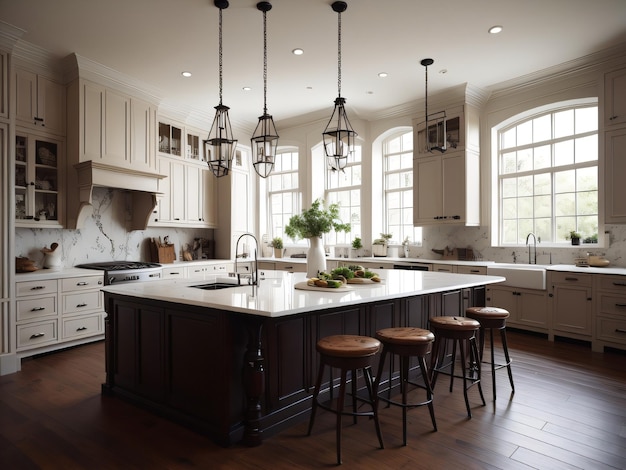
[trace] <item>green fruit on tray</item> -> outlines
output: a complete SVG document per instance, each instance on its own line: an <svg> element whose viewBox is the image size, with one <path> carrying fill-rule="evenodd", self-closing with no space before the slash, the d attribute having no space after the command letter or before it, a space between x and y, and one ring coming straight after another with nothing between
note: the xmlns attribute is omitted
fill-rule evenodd
<svg viewBox="0 0 626 470"><path fill-rule="evenodd" d="M325 281L327 282L329 288L338 288L342 286L343 284L344 283L340 280L329 280Z"/></svg>

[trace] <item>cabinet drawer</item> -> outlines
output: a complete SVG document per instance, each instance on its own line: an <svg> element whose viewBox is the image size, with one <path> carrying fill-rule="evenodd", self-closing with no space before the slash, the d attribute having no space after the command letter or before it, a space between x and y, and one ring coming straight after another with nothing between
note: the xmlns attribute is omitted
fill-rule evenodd
<svg viewBox="0 0 626 470"><path fill-rule="evenodd" d="M442 264L433 264L432 271L435 272L445 272L452 273L457 272L456 266L452 265Z"/></svg>
<svg viewBox="0 0 626 470"><path fill-rule="evenodd" d="M91 276L87 277L83 276L82 277L62 279L62 292L69 292L86 290L98 288L104 286L104 276Z"/></svg>
<svg viewBox="0 0 626 470"><path fill-rule="evenodd" d="M592 274L585 274L570 272L551 272L551 282L554 284L571 284L573 285L591 287L592 283Z"/></svg>
<svg viewBox="0 0 626 470"><path fill-rule="evenodd" d="M63 320L63 337L64 339L76 337L90 336L104 333L104 314L94 314L92 315L82 316Z"/></svg>
<svg viewBox="0 0 626 470"><path fill-rule="evenodd" d="M165 279L184 279L186 276L185 271L185 267L169 267L167 268L163 268L162 271L162 278Z"/></svg>
<svg viewBox="0 0 626 470"><path fill-rule="evenodd" d="M99 291L91 291L87 292L83 292L72 294L64 294L62 297L63 300L62 313L67 314L77 313L103 309L103 293Z"/></svg>
<svg viewBox="0 0 626 470"><path fill-rule="evenodd" d="M626 276L613 276L599 275L598 277L597 275L599 288L602 290L609 290L617 292L623 292L626 296Z"/></svg>
<svg viewBox="0 0 626 470"><path fill-rule="evenodd" d="M57 311L56 306L56 296L47 296L38 298L23 300L18 300L16 303L17 317L17 321L31 320L51 315L56 315Z"/></svg>
<svg viewBox="0 0 626 470"><path fill-rule="evenodd" d="M597 317L597 338L604 341L620 343L626 345L626 318L625 320L602 317Z"/></svg>
<svg viewBox="0 0 626 470"><path fill-rule="evenodd" d="M457 268L457 273L464 274L471 274L486 275L487 273L487 268L483 266L463 266L459 265L455 268Z"/></svg>
<svg viewBox="0 0 626 470"><path fill-rule="evenodd" d="M57 280L35 280L33 281L22 281L16 283L16 296L21 297L30 295L34 295L53 292L53 294L57 292Z"/></svg>
<svg viewBox="0 0 626 470"><path fill-rule="evenodd" d="M34 324L21 325L17 327L17 349L23 349L56 342L58 340L57 321L55 320L51 320Z"/></svg>
<svg viewBox="0 0 626 470"><path fill-rule="evenodd" d="M623 316L626 321L626 297L616 296L612 296L605 294L600 294L600 310L599 314L609 314Z"/></svg>

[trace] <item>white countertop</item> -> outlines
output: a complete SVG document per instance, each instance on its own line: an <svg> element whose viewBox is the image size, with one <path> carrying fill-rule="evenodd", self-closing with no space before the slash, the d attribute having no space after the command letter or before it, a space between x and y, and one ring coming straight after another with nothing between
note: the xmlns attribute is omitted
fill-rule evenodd
<svg viewBox="0 0 626 470"><path fill-rule="evenodd" d="M295 284L306 281L306 273L289 273L265 270L266 276L261 278L259 287L249 286L242 286L217 290L204 290L192 287L204 283L198 280L167 280L124 284L103 287L104 291L123 295L226 310L269 317L278 317L345 305L345 306L439 292L500 282L504 281L504 277L400 270L378 270L383 280L380 284L355 285L351 284L346 288L312 291L295 289Z"/></svg>
<svg viewBox="0 0 626 470"><path fill-rule="evenodd" d="M73 268L66 268L58 270L46 269L38 269L37 271L22 273L16 273L15 277L15 281L45 280L50 279L57 279L75 277L104 275L104 271L89 269L71 267Z"/></svg>

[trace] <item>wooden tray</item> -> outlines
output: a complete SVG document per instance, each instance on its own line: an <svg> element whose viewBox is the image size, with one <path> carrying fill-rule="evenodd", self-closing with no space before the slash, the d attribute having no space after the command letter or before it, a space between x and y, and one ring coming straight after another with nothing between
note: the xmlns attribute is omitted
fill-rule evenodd
<svg viewBox="0 0 626 470"><path fill-rule="evenodd" d="M352 287L344 284L340 287L336 288L325 287L309 286L306 281L304 282L295 283L294 288L300 290L306 290L322 292L331 292L338 293L342 292L344 293L352 289Z"/></svg>
<svg viewBox="0 0 626 470"><path fill-rule="evenodd" d="M362 285L369 285L373 284L376 285L380 284L384 281L381 278L381 282L377 282L370 280L372 279L364 278L352 278L347 280L348 285L349 284Z"/></svg>

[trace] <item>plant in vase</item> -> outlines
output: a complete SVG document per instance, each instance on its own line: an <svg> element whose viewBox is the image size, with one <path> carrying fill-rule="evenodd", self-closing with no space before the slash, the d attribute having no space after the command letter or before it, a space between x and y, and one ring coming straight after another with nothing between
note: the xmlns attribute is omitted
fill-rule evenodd
<svg viewBox="0 0 626 470"><path fill-rule="evenodd" d="M332 230L339 232L349 232L351 228L350 224L343 223L339 216L339 203L334 203L327 206L322 199L316 199L312 204L310 208L303 210L301 214L295 215L291 217L288 224L285 228L285 233L294 240L303 239L308 239L310 244L307 256L307 275L309 278L317 276L318 272L322 272L326 270L326 261L325 254L322 242L322 235L328 233Z"/></svg>
<svg viewBox="0 0 626 470"><path fill-rule="evenodd" d="M361 252L359 251L363 248L362 239L359 237L355 237L353 241L352 242L352 248L355 255L355 256L359 257Z"/></svg>
<svg viewBox="0 0 626 470"><path fill-rule="evenodd" d="M566 239L571 239L571 244L574 245L578 245L580 244L581 234L575 231L571 231L570 230L569 235L566 236Z"/></svg>
<svg viewBox="0 0 626 470"><path fill-rule="evenodd" d="M281 237L274 237L271 242L270 245L274 250L274 257L277 258L282 258L283 252L283 241Z"/></svg>
<svg viewBox="0 0 626 470"><path fill-rule="evenodd" d="M408 235L403 241L402 244L405 258L409 258L409 245L410 243Z"/></svg>
<svg viewBox="0 0 626 470"><path fill-rule="evenodd" d="M376 257L383 257L387 256L387 249L389 241L393 235L390 233L386 234L384 233L380 233L380 238L373 239L372 246L372 255Z"/></svg>

